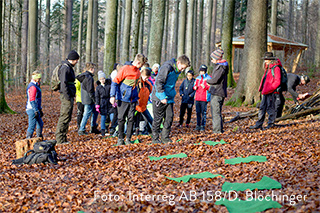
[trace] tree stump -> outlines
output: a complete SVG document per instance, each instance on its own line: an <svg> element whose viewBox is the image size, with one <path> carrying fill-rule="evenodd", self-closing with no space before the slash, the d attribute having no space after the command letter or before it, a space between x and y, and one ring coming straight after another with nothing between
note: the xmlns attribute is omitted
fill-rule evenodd
<svg viewBox="0 0 320 213"><path fill-rule="evenodd" d="M17 159L23 157L25 153L33 148L34 143L38 142L43 140L43 138L40 137L36 138L26 139L18 141L15 142L16 148L16 157Z"/></svg>

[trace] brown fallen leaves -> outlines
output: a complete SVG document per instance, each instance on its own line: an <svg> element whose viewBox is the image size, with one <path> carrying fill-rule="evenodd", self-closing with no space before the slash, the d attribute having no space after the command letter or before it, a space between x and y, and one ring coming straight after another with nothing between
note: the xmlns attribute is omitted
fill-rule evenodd
<svg viewBox="0 0 320 213"><path fill-rule="evenodd" d="M273 191L282 195L306 195L306 201L296 201L296 205L292 206L289 202L279 202L283 207L275 212L309 212L320 211L320 191L319 187L320 179L320 153L319 116L297 120L282 122L283 127L262 131L249 131L248 126L253 124L254 120L246 119L225 125L225 134L219 135L210 133L211 122L211 116L208 112L207 129L205 133L193 131L196 125L195 108L192 118L191 128L177 128L180 100L176 100L174 122L171 135L173 140L183 139L179 142L162 145L149 145L152 139L148 136L138 136L142 143L128 146L115 147L116 138L102 138L98 135L78 136L76 125L76 105L68 134L71 144L56 147L60 159L65 159L56 165L27 165L17 166L11 165L11 160L16 158L14 142L25 137L27 126L27 116L25 112L25 96L23 90L17 90L6 95L9 106L19 114L13 115L0 115L0 212L33 211L58 211L72 212L79 211L89 212L118 211L125 212L129 211L144 212L191 212L196 210L206 212L227 212L226 207L214 205L214 201L202 200L201 192L221 192L221 186L225 181L234 182L257 182L265 175L280 182L284 188ZM59 114L60 103L57 92L51 97L47 87L43 86L44 136L47 140L53 138ZM174 177L198 173L207 171L216 174L222 174L226 178L200 179L193 179L186 183L179 183L166 179L165 176ZM252 155L262 155L267 156L268 161L264 163L251 162L246 164L230 165L224 165L224 158L246 157ZM151 161L147 157L181 153L187 153L187 158ZM199 145L193 145L205 140L220 141L223 138L228 144L213 146L203 144ZM245 107L235 108L224 106L223 115L231 114L235 111L244 111L250 109ZM183 193L190 195L194 190L198 193L197 199L180 199ZM239 192L239 197L245 200L245 192ZM263 196L271 192L267 190L263 190ZM230 97L234 90L229 90Z"/></svg>

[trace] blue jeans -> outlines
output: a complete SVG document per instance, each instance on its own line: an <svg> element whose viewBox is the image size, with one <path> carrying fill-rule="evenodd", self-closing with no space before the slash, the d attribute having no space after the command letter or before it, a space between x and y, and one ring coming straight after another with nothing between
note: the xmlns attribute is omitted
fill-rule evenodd
<svg viewBox="0 0 320 213"><path fill-rule="evenodd" d="M43 123L42 119L39 115L36 119L35 116L35 114L33 109L30 109L26 110L26 112L28 115L28 124L27 135L31 137L32 137L33 133L35 129L36 126L37 128L37 136L38 136L42 135Z"/></svg>
<svg viewBox="0 0 320 213"><path fill-rule="evenodd" d="M95 105L93 104L89 104L91 105L84 105L84 112L83 117L81 122L79 131L85 131L85 127L90 116L93 114L91 118L91 127L93 127L97 126L96 120L97 122L98 113L95 109Z"/></svg>
<svg viewBox="0 0 320 213"><path fill-rule="evenodd" d="M206 124L207 105L208 102L204 101L196 101L196 110L197 122L197 126L205 126Z"/></svg>
<svg viewBox="0 0 320 213"><path fill-rule="evenodd" d="M105 124L107 116L105 115L101 115L101 125L100 123L101 127L101 131L102 129L105 130L106 129L106 125ZM114 113L112 113L108 116L110 117L110 121L112 121L114 116Z"/></svg>

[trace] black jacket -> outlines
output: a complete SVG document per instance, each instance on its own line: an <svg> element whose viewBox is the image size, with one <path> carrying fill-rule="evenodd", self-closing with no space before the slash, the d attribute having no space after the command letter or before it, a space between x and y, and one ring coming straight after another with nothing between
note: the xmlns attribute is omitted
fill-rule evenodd
<svg viewBox="0 0 320 213"><path fill-rule="evenodd" d="M73 68L74 66L67 60L63 61L62 60L61 64L66 64L69 66L61 66L61 67L58 73L59 79L61 83L60 84L60 88L59 92L63 94L64 94L65 98L69 100L72 98L74 98L76 93L76 89L74 84L75 78L75 74Z"/></svg>
<svg viewBox="0 0 320 213"><path fill-rule="evenodd" d="M179 90L180 96L182 96L182 99L181 103L194 104L194 100L195 92L196 92L193 88L195 81L195 80L193 77L190 81L187 79L184 80L181 84Z"/></svg>
<svg viewBox="0 0 320 213"><path fill-rule="evenodd" d="M288 91L292 96L294 101L297 103L298 93L296 91L296 87L301 83L301 79L300 76L296 75L297 74L288 73L287 76L287 81Z"/></svg>
<svg viewBox="0 0 320 213"><path fill-rule="evenodd" d="M212 73L212 78L207 80L207 84L211 85L210 86L209 91L211 95L213 95L223 97L227 97L227 77L229 69L228 63L225 61L224 63L220 63L216 64L214 69Z"/></svg>
<svg viewBox="0 0 320 213"><path fill-rule="evenodd" d="M97 82L98 85L96 89L95 95L95 99L96 105L100 105L100 114L102 115L106 115L110 113L112 105L111 106L110 99L111 80L110 78L106 79L105 85L100 84L100 81Z"/></svg>
<svg viewBox="0 0 320 213"><path fill-rule="evenodd" d="M80 81L81 85L81 100L82 104L87 105L94 104L95 102L95 92L94 85L94 81L93 76L95 75L88 71L78 75L76 78Z"/></svg>

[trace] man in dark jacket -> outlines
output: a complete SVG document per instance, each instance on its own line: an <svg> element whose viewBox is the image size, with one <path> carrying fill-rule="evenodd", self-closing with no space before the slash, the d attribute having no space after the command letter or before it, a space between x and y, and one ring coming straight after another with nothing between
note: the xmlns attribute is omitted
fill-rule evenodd
<svg viewBox="0 0 320 213"><path fill-rule="evenodd" d="M186 127L189 127L190 119L191 121L192 108L194 104L194 100L195 92L196 92L193 88L194 82L195 84L194 74L193 70L189 70L187 74L187 79L184 80L181 84L179 90L180 96L182 97L180 109L180 118L178 127L182 127L183 122L185 113L186 109L187 110L187 114Z"/></svg>
<svg viewBox="0 0 320 213"><path fill-rule="evenodd" d="M190 60L185 54L177 58L166 62L161 66L155 81L154 88L152 92L152 96L153 112L154 118L152 128L152 136L153 134L152 143L167 143L172 141L169 137L173 120L173 108L174 98L176 94L175 87L176 82L181 72L190 66ZM160 126L162 121L165 116L165 119L162 132L161 141L159 140Z"/></svg>
<svg viewBox="0 0 320 213"><path fill-rule="evenodd" d="M213 129L213 133L223 133L222 107L224 102L224 100L227 96L227 77L229 69L228 63L227 61L222 59L224 53L222 49L218 49L211 53L211 60L215 65L214 69L212 73L212 78L207 80L207 84L211 85L210 86L209 91L211 95L211 102L210 100L211 108L212 119Z"/></svg>
<svg viewBox="0 0 320 213"><path fill-rule="evenodd" d="M60 98L61 102L60 115L56 129L56 133L55 133L57 144L68 144L66 133L67 135L69 125L71 118L73 109L73 105L76 89L74 84L75 76L73 68L77 63L80 57L76 51L72 50L68 55L67 59L63 62L58 74L60 82Z"/></svg>
<svg viewBox="0 0 320 213"><path fill-rule="evenodd" d="M81 101L84 106L84 112L78 133L80 137L82 135L88 135L85 131L85 127L90 116L91 116L91 112L93 114L91 118L91 131L89 132L98 134L100 133L97 129L97 124L96 122L98 114L95 108L95 95L94 80L93 78L95 70L95 64L94 64L90 62L86 63L86 69L87 71L77 76L77 79L80 81L81 85Z"/></svg>

